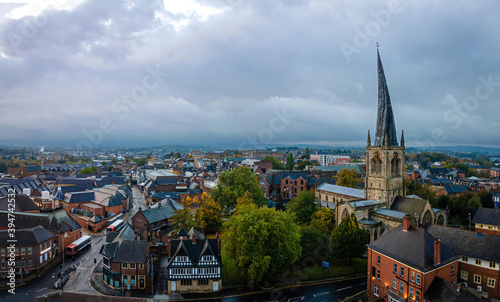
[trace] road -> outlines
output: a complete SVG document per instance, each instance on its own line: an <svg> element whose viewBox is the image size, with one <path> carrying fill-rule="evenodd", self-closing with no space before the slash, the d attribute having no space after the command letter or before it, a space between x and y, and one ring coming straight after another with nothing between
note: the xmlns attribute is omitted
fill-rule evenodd
<svg viewBox="0 0 500 302"><path fill-rule="evenodd" d="M76 257L74 261L70 259L65 259L65 267L68 268L73 264L77 265L77 270L72 272L71 276L63 289L64 291L81 292L92 294L96 294L88 282L94 263L94 257L98 258L100 248L105 239L102 237L91 236L92 246ZM36 301L36 297L56 290L51 288L57 278L52 278L53 273L56 277L61 270L59 265L57 265L43 276L28 283L20 287L16 288L16 294L14 295L4 292L0 293L0 301L4 302L31 301Z"/></svg>
<svg viewBox="0 0 500 302"><path fill-rule="evenodd" d="M279 302L299 302L297 301L336 302L341 301L350 297L366 289L366 277L362 276L347 280L337 281L330 281L311 285L295 286L269 292L244 295L236 295L220 298L215 298L206 301L215 302ZM186 300L189 301L191 297L190 295L183 295Z"/></svg>
<svg viewBox="0 0 500 302"><path fill-rule="evenodd" d="M140 206L141 207L143 211L144 210L148 208L148 207L144 198L144 197L141 192L138 188L137 186L132 186L132 194L133 198L132 202L132 206L128 212L123 215L123 220L128 220L138 212Z"/></svg>

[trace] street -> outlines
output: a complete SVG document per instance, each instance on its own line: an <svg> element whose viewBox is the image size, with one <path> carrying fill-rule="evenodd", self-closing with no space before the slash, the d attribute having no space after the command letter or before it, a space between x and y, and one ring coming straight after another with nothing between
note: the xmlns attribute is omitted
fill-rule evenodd
<svg viewBox="0 0 500 302"><path fill-rule="evenodd" d="M63 289L65 291L78 292L92 294L97 294L90 286L88 281L94 264L94 257L99 258L99 250L106 237L97 237L92 234L92 246L76 257L74 261L70 258L65 260L65 267L67 271L72 264L77 265L77 270L72 272L71 271L71 276ZM3 291L0 295L0 301L14 302L21 301L36 301L36 297L52 291L59 291L51 288L57 278L52 278L53 273L56 277L61 270L59 264L46 273L45 275L26 284L20 287L16 288L15 295Z"/></svg>
<svg viewBox="0 0 500 302"><path fill-rule="evenodd" d="M140 207L144 210L148 208L148 207L143 196L141 192L137 186L132 186L132 194L133 198L132 205L129 211L123 215L123 220L127 221L137 213Z"/></svg>

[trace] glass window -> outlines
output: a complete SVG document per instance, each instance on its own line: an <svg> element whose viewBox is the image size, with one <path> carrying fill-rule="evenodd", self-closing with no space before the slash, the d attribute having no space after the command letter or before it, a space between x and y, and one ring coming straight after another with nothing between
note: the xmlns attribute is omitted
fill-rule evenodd
<svg viewBox="0 0 500 302"><path fill-rule="evenodd" d="M22 267L26 267L26 263L24 258L23 257L21 264Z"/></svg>
<svg viewBox="0 0 500 302"><path fill-rule="evenodd" d="M28 259L28 266L31 267L32 265L32 259L30 259L32 258Z"/></svg>
<svg viewBox="0 0 500 302"><path fill-rule="evenodd" d="M395 278L393 278L393 283L392 287L395 291L397 287L397 279Z"/></svg>
<svg viewBox="0 0 500 302"><path fill-rule="evenodd" d="M377 298L379 295L379 289L378 285L375 285L374 290L374 294Z"/></svg>
<svg viewBox="0 0 500 302"><path fill-rule="evenodd" d="M410 287L409 292L409 298L413 300L414 298L414 291L413 287Z"/></svg>
<svg viewBox="0 0 500 302"><path fill-rule="evenodd" d="M209 279L198 279L198 285L209 285Z"/></svg>
<svg viewBox="0 0 500 302"><path fill-rule="evenodd" d="M460 279L467 280L468 280L468 272L466 271L461 271L460 277L462 278Z"/></svg>
<svg viewBox="0 0 500 302"><path fill-rule="evenodd" d="M453 265L452 264L450 272L450 276L453 276L455 273L455 266Z"/></svg>
<svg viewBox="0 0 500 302"><path fill-rule="evenodd" d="M136 264L134 263L130 263L130 267L131 269L135 269L136 268Z"/></svg>
<svg viewBox="0 0 500 302"><path fill-rule="evenodd" d="M131 285L135 285L136 284L135 281L136 277L137 276L133 275L131 277Z"/></svg>
<svg viewBox="0 0 500 302"><path fill-rule="evenodd" d="M144 268L144 264L140 264L139 267L139 269L143 270Z"/></svg>
<svg viewBox="0 0 500 302"><path fill-rule="evenodd" d="M420 285L420 274L416 274L416 284L419 285Z"/></svg>
<svg viewBox="0 0 500 302"><path fill-rule="evenodd" d="M481 265L481 261L482 260L476 259L475 263L477 264L475 265Z"/></svg>
<svg viewBox="0 0 500 302"><path fill-rule="evenodd" d="M381 270L377 269L377 279L380 280L380 271Z"/></svg>
<svg viewBox="0 0 500 302"><path fill-rule="evenodd" d="M420 292L419 290L415 290L415 301L419 302L420 300Z"/></svg>
<svg viewBox="0 0 500 302"><path fill-rule="evenodd" d="M487 286L490 287L494 288L495 286L496 280L492 278L488 278Z"/></svg>
<svg viewBox="0 0 500 302"><path fill-rule="evenodd" d="M126 263L122 263L122 267L123 269L127 269L128 268L128 264Z"/></svg>
<svg viewBox="0 0 500 302"><path fill-rule="evenodd" d="M402 294L403 294L404 288L403 282L401 281L400 280L399 293Z"/></svg>
<svg viewBox="0 0 500 302"><path fill-rule="evenodd" d="M32 253L32 248L30 245L28 248L28 255L31 255Z"/></svg>
<svg viewBox="0 0 500 302"><path fill-rule="evenodd" d="M489 267L492 268L496 268L496 263L494 262L490 262Z"/></svg>
<svg viewBox="0 0 500 302"><path fill-rule="evenodd" d="M415 274L412 270L411 275L411 282L416 282L414 281L415 279Z"/></svg>
<svg viewBox="0 0 500 302"><path fill-rule="evenodd" d="M6 250L5 248L1 248L1 256L5 256Z"/></svg>
<svg viewBox="0 0 500 302"><path fill-rule="evenodd" d="M21 255L25 255L25 247L21 247Z"/></svg>
<svg viewBox="0 0 500 302"><path fill-rule="evenodd" d="M468 257L462 257L462 261L464 262L468 262Z"/></svg>
<svg viewBox="0 0 500 302"><path fill-rule="evenodd" d="M393 268L393 273L396 274L397 274L397 265L398 264L394 263Z"/></svg>
<svg viewBox="0 0 500 302"><path fill-rule="evenodd" d="M474 274L474 283L481 284L481 275Z"/></svg>
<svg viewBox="0 0 500 302"><path fill-rule="evenodd" d="M403 277L404 277L404 268L402 265L400 268L400 276Z"/></svg>
<svg viewBox="0 0 500 302"><path fill-rule="evenodd" d="M377 256L377 265L380 265L380 256Z"/></svg>
<svg viewBox="0 0 500 302"><path fill-rule="evenodd" d="M1 267L3 270L6 266L6 262L5 261L1 261Z"/></svg>

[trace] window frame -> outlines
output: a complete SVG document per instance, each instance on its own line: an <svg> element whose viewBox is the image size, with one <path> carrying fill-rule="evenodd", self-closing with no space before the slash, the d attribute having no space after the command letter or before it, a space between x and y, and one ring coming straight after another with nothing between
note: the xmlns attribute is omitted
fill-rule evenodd
<svg viewBox="0 0 500 302"><path fill-rule="evenodd" d="M492 278L487 278L487 286L491 288L495 288L496 284L496 279ZM491 282L491 286L490 284Z"/></svg>
<svg viewBox="0 0 500 302"><path fill-rule="evenodd" d="M420 285L420 280L421 282L420 278L420 274L417 273L416 276L416 284L419 285Z"/></svg>
<svg viewBox="0 0 500 302"><path fill-rule="evenodd" d="M477 284L481 284L482 278L482 276L477 274L474 274L473 282Z"/></svg>

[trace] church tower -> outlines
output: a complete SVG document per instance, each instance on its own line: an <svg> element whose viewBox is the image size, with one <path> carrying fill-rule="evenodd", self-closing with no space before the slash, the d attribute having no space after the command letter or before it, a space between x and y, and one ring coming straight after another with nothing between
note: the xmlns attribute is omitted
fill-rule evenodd
<svg viewBox="0 0 500 302"><path fill-rule="evenodd" d="M371 143L370 131L368 133L366 155L365 199L378 200L386 202L388 207L390 207L396 196L406 196L406 183L404 175L405 159L404 134L402 132L400 147L396 137L396 128L387 84L378 48L377 49L378 77L378 108L376 129L373 147Z"/></svg>

